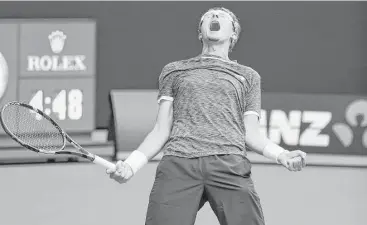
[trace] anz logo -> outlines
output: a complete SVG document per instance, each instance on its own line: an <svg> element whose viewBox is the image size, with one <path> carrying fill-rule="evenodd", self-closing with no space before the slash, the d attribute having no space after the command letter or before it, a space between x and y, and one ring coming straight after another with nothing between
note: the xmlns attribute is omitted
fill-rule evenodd
<svg viewBox="0 0 367 225"><path fill-rule="evenodd" d="M1 52L0 53L0 101L4 95L7 88L8 82L8 75L9 77L8 70L8 66L6 61L5 58Z"/></svg>
<svg viewBox="0 0 367 225"><path fill-rule="evenodd" d="M349 104L345 110L345 119L346 123L338 122L331 124L332 116L332 112L326 111L307 111L293 110L288 113L277 109L269 111L262 110L260 123L262 131L268 138L278 144L282 141L287 145L292 146L303 146L324 147L328 147L330 143L330 134L323 132L324 129L330 124L333 133L344 147L349 147L356 142L360 142L364 148L367 148L367 100L362 99L358 99ZM362 137L355 137L352 129L363 128L364 130Z"/></svg>

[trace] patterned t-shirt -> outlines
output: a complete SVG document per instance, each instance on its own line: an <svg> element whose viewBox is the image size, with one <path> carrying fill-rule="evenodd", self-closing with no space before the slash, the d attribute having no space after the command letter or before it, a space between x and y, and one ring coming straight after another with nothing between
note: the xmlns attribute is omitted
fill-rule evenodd
<svg viewBox="0 0 367 225"><path fill-rule="evenodd" d="M233 61L227 61L217 57L211 56L198 56L190 59L170 63L164 67L159 78L159 87L158 102L164 99L173 101L173 124L169 139L165 144L162 150L165 155L172 155L190 158L220 154L236 154L246 156L245 139L244 115L253 114L260 115L261 103L261 91L260 84L261 82L259 74L251 68L239 64Z"/></svg>

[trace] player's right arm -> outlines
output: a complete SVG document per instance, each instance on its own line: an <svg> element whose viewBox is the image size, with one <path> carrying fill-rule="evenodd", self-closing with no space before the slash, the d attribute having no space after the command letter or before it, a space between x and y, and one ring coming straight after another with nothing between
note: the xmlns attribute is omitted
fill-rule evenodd
<svg viewBox="0 0 367 225"><path fill-rule="evenodd" d="M152 158L159 153L162 148L167 141L169 137L171 130L173 118L173 102L168 100L161 100L159 104L159 108L155 124L152 130L146 137L137 149L137 151L143 153L148 160Z"/></svg>
<svg viewBox="0 0 367 225"><path fill-rule="evenodd" d="M119 183L123 183L127 181L146 164L147 164L149 160L159 153L169 138L173 121L173 101L174 97L173 90L174 76L171 76L171 73L174 69L174 64L172 63L164 67L159 78L159 87L158 100L159 108L155 124L153 128L136 150L134 150L124 162L120 161L116 162L116 171L106 170L109 175Z"/></svg>
<svg viewBox="0 0 367 225"><path fill-rule="evenodd" d="M168 100L161 100L159 104L159 108L156 121L154 127L148 134L143 141L135 151L133 151L125 161L118 161L116 164L116 170L107 170L107 173L110 174L110 177L120 183L125 183L152 158L159 153L162 148L167 141L170 135L172 125L173 117L173 102Z"/></svg>

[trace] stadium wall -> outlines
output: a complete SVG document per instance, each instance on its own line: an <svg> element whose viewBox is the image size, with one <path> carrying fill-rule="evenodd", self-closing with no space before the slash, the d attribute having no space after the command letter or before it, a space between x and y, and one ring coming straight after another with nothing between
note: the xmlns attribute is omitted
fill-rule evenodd
<svg viewBox="0 0 367 225"><path fill-rule="evenodd" d="M157 89L157 80L162 67L169 62L195 56L200 53L201 46L197 38L196 28L201 14L210 7L223 6L233 10L240 19L243 30L241 39L231 57L241 63L252 67L258 71L262 77L264 92L321 93L367 95L367 68L365 63L367 59L366 44L367 31L366 2L218 2L213 2L0 2L0 18L91 18L97 21L97 75L96 124L97 128L106 128L110 112L108 106L108 94L111 89Z"/></svg>

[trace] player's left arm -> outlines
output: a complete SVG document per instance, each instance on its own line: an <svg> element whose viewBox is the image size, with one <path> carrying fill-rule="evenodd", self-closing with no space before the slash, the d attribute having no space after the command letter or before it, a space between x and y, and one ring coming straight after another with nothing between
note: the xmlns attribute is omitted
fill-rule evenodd
<svg viewBox="0 0 367 225"><path fill-rule="evenodd" d="M259 119L257 115L252 114L244 116L244 120L246 131L245 141L247 146L253 151L281 164L291 171L299 171L306 166L306 153L302 151L298 150L293 151L289 151L274 143L265 136L260 130Z"/></svg>
<svg viewBox="0 0 367 225"><path fill-rule="evenodd" d="M260 130L260 125L259 121L261 108L261 78L259 74L254 70L250 69L248 72L251 74L247 89L245 102L244 123L246 131L246 135L245 139L246 145L256 152L263 155L268 158L281 164L287 168L292 171L298 171L302 169L305 165L305 161L306 153L299 150L291 151L291 152L274 143L265 136Z"/></svg>

